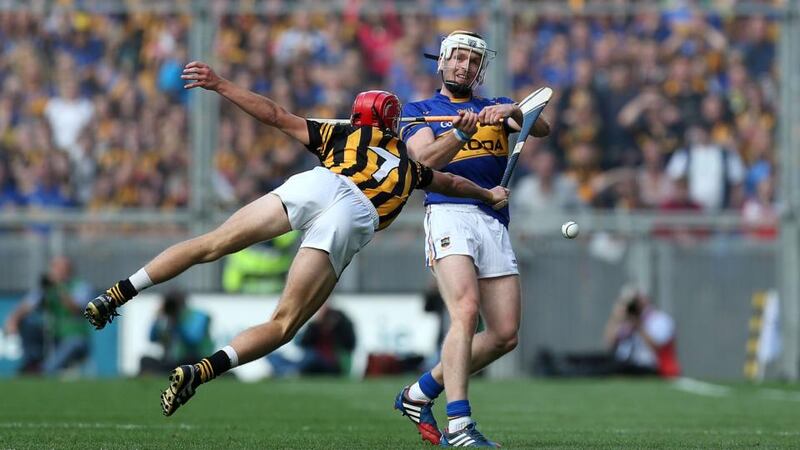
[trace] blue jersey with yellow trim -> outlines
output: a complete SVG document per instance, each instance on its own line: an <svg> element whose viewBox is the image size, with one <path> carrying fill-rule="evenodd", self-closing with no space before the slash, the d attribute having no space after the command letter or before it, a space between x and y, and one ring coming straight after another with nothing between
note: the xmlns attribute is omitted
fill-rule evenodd
<svg viewBox="0 0 800 450"><path fill-rule="evenodd" d="M462 147L449 164L439 170L462 176L485 188L489 189L500 184L507 162L509 152L508 137L511 131L503 125L483 126L479 124L477 133ZM465 100L452 100L438 91L434 97L404 105L402 115L415 117L424 116L457 115L460 110L468 109L477 113L485 107L498 104L515 103L511 98L501 97L491 99L476 97ZM482 211L496 218L507 227L509 222L509 207L496 211L481 201L473 199L452 197L430 192L426 196L425 205L434 204L449 203L478 205ZM436 138L454 129L451 122L412 123L401 130L401 139L406 141L424 127L430 127Z"/></svg>

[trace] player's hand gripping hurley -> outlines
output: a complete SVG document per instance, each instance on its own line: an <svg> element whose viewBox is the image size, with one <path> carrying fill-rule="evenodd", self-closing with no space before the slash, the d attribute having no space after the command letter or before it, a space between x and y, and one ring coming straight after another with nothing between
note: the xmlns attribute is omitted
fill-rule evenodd
<svg viewBox="0 0 800 450"><path fill-rule="evenodd" d="M516 145L509 157L507 165L500 186L507 187L523 146L533 126L552 96L553 91L548 87L544 87L535 91L520 102L519 106L523 115L523 120Z"/></svg>

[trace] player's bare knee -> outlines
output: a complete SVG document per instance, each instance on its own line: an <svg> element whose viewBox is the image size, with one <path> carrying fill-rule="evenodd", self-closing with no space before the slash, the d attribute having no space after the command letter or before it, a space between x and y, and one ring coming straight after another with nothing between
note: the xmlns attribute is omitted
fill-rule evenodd
<svg viewBox="0 0 800 450"><path fill-rule="evenodd" d="M500 348L503 353L507 353L513 350L517 347L518 343L518 338L517 334L515 334L506 337L500 340L501 344Z"/></svg>
<svg viewBox="0 0 800 450"><path fill-rule="evenodd" d="M506 354L516 348L518 344L518 336L515 329L498 332L489 332L490 342L491 344L498 353Z"/></svg>
<svg viewBox="0 0 800 450"><path fill-rule="evenodd" d="M458 327L467 330L474 330L477 328L479 317L479 310L477 305L466 304L462 305L459 305L455 307L450 311L451 327Z"/></svg>

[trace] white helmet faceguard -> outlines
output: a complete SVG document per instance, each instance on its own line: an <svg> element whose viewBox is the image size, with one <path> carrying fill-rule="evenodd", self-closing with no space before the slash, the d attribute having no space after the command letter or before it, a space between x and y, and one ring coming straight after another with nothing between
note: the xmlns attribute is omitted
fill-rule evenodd
<svg viewBox="0 0 800 450"><path fill-rule="evenodd" d="M496 56L496 51L488 49L486 42L480 35L466 31L455 31L442 40L438 61L438 70L442 75L443 81L450 91L458 95L469 95L474 87L483 83L486 69L489 63ZM468 83L458 83L454 80L444 80L444 68L457 49L467 49L470 53L468 57L469 59L472 53L476 53L481 56L479 68L473 79L466 82Z"/></svg>

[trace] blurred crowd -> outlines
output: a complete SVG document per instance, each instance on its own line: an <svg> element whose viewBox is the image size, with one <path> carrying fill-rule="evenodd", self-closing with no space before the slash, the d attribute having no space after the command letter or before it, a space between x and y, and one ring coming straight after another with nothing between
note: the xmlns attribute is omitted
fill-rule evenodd
<svg viewBox="0 0 800 450"><path fill-rule="evenodd" d="M698 11L676 2L672 8L624 15L568 16L535 6L513 15L506 53L512 98L520 99L538 86L550 85L556 93L546 112L554 133L546 140L531 140L516 181L515 208L534 211L550 207L713 211L725 208L738 208L756 227L769 226L777 217L774 194L776 114L778 103L776 56L779 22L771 17L718 14ZM187 119L190 98L182 88L179 71L187 61L191 16L152 13L96 14L54 9L46 14L0 11L0 208L78 207L91 210L132 207L170 209L188 205L190 143ZM441 37L454 29L486 30L490 11L475 0L418 1L413 9L407 3L348 0L342 10L287 8L288 2L267 1L256 14L230 14L247 1L214 1L211 13L217 25L210 62L220 75L271 98L300 115L347 118L354 93L374 87L394 91L406 102L428 97L438 86L434 62L423 58L422 53L437 53ZM261 125L223 101L215 152L213 188L220 205L238 206L279 185L289 175L316 162L282 134Z"/></svg>
<svg viewBox="0 0 800 450"><path fill-rule="evenodd" d="M0 209L19 208L76 208L99 209L133 207L172 208L186 206L188 194L187 106L178 73L186 56L185 43L189 22L179 17L142 14L120 15L92 15L79 12L54 11L46 15L6 11L0 13Z"/></svg>
<svg viewBox="0 0 800 450"><path fill-rule="evenodd" d="M529 173L517 186L518 207L532 209L551 206L623 209L690 210L717 211L724 208L740 208L754 226L769 225L776 219L774 188L776 151L775 136L778 95L776 61L778 22L762 16L737 17L704 13L685 8L645 12L626 17L565 18L542 11L540 16L515 20L509 64L515 97L520 97L537 85L551 85L557 94L547 112L556 130L549 139L532 143L539 150L523 153Z"/></svg>

